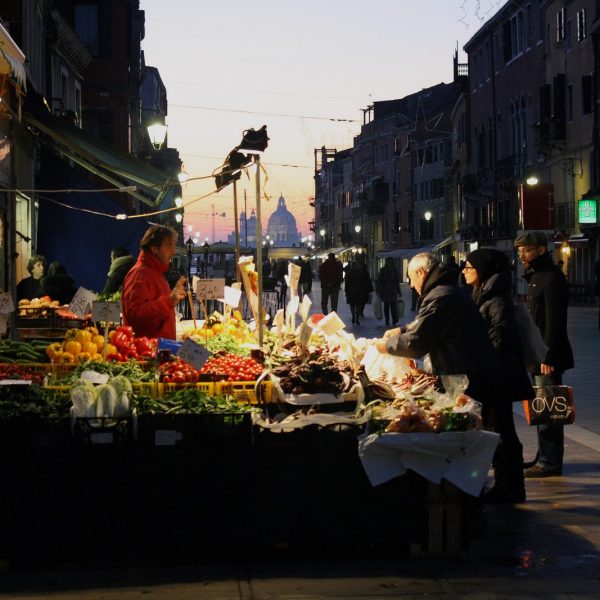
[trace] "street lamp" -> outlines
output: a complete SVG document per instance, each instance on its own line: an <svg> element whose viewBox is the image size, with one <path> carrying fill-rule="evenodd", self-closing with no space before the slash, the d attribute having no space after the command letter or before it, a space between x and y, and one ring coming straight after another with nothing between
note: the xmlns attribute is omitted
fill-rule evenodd
<svg viewBox="0 0 600 600"><path fill-rule="evenodd" d="M187 253L188 265L187 263L188 271L188 290L191 290L191 274L192 258L194 247L194 242L191 237L185 242ZM189 291L187 296L188 302L188 317L191 318L193 313L192 310L192 296Z"/></svg>
<svg viewBox="0 0 600 600"><path fill-rule="evenodd" d="M319 232L321 237L321 245L323 249L325 245L324 240L326 234L326 230L322 228Z"/></svg>
<svg viewBox="0 0 600 600"><path fill-rule="evenodd" d="M166 138L167 128L165 124L158 122L154 122L147 127L148 132L151 143L155 150L160 150L164 143Z"/></svg>
<svg viewBox="0 0 600 600"><path fill-rule="evenodd" d="M204 245L203 243L204 261L204 277L208 279L208 261L209 247L208 239L206 239Z"/></svg>

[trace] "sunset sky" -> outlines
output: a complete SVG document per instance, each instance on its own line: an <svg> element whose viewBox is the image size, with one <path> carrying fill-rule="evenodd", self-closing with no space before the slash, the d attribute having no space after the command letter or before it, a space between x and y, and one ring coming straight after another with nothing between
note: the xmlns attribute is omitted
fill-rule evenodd
<svg viewBox="0 0 600 600"><path fill-rule="evenodd" d="M309 234L307 223L314 216L307 200L314 195L314 149L323 146L340 150L350 147L354 136L359 134L363 109L375 101L395 99L452 78L452 56L458 44L460 61L467 60L461 47L504 2L485 0L371 0L369 4L352 0L261 0L257 2L178 0L140 0L146 17L144 48L146 64L158 68L168 92L168 145L178 149L190 178L210 175L241 140L243 130L267 125L270 141L263 158L268 173L267 192L273 200L263 203L263 226L277 205L277 198L283 194L303 236ZM232 186L187 208L184 223L192 225L202 238L212 238L211 229L214 217L216 240L225 239L233 229ZM215 189L213 179L188 182L183 190L186 204ZM254 182L244 178L238 184L241 209L246 188L249 212L255 205Z"/></svg>

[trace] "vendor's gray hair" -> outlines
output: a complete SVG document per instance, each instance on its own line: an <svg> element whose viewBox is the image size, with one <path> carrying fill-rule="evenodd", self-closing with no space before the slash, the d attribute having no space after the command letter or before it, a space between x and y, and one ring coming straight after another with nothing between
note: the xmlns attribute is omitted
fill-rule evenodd
<svg viewBox="0 0 600 600"><path fill-rule="evenodd" d="M408 265L408 270L413 273L418 269L422 269L428 272L436 265L440 262L438 258L433 254L429 252L424 252L416 255L411 259Z"/></svg>

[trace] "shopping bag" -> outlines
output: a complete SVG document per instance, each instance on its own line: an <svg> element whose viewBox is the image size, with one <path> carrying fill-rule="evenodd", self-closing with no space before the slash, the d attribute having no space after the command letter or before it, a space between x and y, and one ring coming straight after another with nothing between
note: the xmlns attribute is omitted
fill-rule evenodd
<svg viewBox="0 0 600 600"><path fill-rule="evenodd" d="M530 370L543 362L548 351L548 348L539 329L533 320L525 304L514 304L514 311L518 334L524 362L526 369Z"/></svg>
<svg viewBox="0 0 600 600"><path fill-rule="evenodd" d="M573 389L569 386L564 386L534 386L534 398L532 399L523 401L525 416L529 425L539 425L558 424L563 425L572 424L575 419L575 411L573 393Z"/></svg>
<svg viewBox="0 0 600 600"><path fill-rule="evenodd" d="M405 305L403 300L399 299L397 302L397 306L396 311L397 309L397 315L398 319L400 319L404 318L405 310Z"/></svg>
<svg viewBox="0 0 600 600"><path fill-rule="evenodd" d="M374 315L377 320L381 320L383 317L382 306L380 297L376 294L375 295L373 301Z"/></svg>

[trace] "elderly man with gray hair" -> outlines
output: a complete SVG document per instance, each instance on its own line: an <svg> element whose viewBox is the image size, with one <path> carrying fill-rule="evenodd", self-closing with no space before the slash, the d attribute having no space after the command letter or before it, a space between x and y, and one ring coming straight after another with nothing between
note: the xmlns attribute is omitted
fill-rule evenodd
<svg viewBox="0 0 600 600"><path fill-rule="evenodd" d="M412 258L408 266L408 275L411 285L420 296L420 305L415 320L404 327L388 330L378 345L379 350L410 358L417 359L429 354L433 371L437 375L466 374L470 382L466 393L482 403L489 402L494 394L494 387L500 376L496 357L488 335L486 323L466 291L458 286L457 267L444 265L431 253L421 253Z"/></svg>

